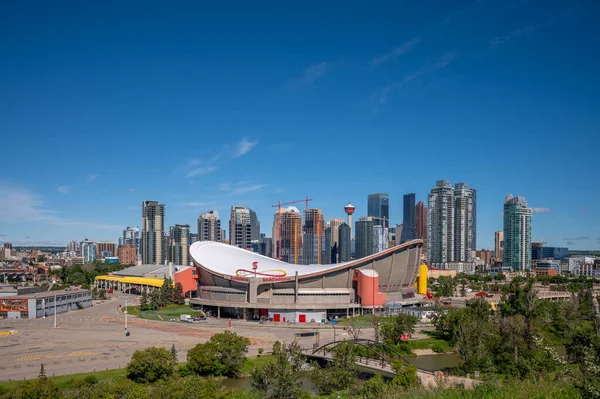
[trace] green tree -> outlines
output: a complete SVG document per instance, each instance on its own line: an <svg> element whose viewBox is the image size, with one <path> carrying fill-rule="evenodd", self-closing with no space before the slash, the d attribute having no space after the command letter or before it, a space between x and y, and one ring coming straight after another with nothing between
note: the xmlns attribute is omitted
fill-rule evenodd
<svg viewBox="0 0 600 399"><path fill-rule="evenodd" d="M177 282L175 285L173 293L173 302L176 304L181 305L185 304L185 299L183 291L183 287L181 283Z"/></svg>
<svg viewBox="0 0 600 399"><path fill-rule="evenodd" d="M38 378L43 379L47 378L46 375L43 362L42 364L41 362L40 367L40 371L38 377Z"/></svg>
<svg viewBox="0 0 600 399"><path fill-rule="evenodd" d="M415 327L418 321L418 318L412 315L401 313L392 319L392 321L383 325L382 330L382 334L384 338L385 342L395 344L401 341L401 337L406 334L413 334L415 330Z"/></svg>
<svg viewBox="0 0 600 399"><path fill-rule="evenodd" d="M357 393L360 398L369 399L379 399L385 397L388 387L383 378L380 374L375 374L372 378L368 379L360 388Z"/></svg>
<svg viewBox="0 0 600 399"><path fill-rule="evenodd" d="M160 309L162 305L161 300L161 298L159 290L155 289L153 289L150 295L150 309L152 310L156 310Z"/></svg>
<svg viewBox="0 0 600 399"><path fill-rule="evenodd" d="M216 334L211 337L209 341L203 344L199 344L188 352L188 367L194 374L204 375L225 376L238 378L241 374L242 369L246 358L247 349L250 344L250 340L235 333L226 330L224 333Z"/></svg>
<svg viewBox="0 0 600 399"><path fill-rule="evenodd" d="M147 309L148 307L148 295L146 290L145 287L142 291L140 298L140 310L143 311Z"/></svg>
<svg viewBox="0 0 600 399"><path fill-rule="evenodd" d="M162 285L160 289L160 294L161 306L163 306L174 303L173 302L173 283L170 277L169 277L164 280Z"/></svg>
<svg viewBox="0 0 600 399"><path fill-rule="evenodd" d="M176 349L174 343L173 343L170 351L172 359L177 363L178 362L178 358Z"/></svg>
<svg viewBox="0 0 600 399"><path fill-rule="evenodd" d="M127 377L131 380L138 383L151 383L170 376L175 372L176 363L173 359L171 353L167 350L163 348L152 347L147 349L135 351L130 362L126 367Z"/></svg>
<svg viewBox="0 0 600 399"><path fill-rule="evenodd" d="M311 378L316 389L322 394L326 395L338 391L347 389L356 382L357 371L355 351L355 347L352 341L348 341L341 344L336 347L333 352L333 362L328 364L325 368L314 367L311 374Z"/></svg>
<svg viewBox="0 0 600 399"><path fill-rule="evenodd" d="M307 394L302 388L302 384L299 380L303 374L302 367L304 360L300 346L296 343L277 345L277 349L274 349L272 358L260 368L254 368L252 372L252 388L261 398L276 399L291 399L303 397Z"/></svg>

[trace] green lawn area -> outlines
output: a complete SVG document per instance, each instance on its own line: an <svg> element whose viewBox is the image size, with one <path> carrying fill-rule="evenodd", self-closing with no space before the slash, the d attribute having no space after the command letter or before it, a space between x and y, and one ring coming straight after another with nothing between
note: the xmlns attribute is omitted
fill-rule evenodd
<svg viewBox="0 0 600 399"><path fill-rule="evenodd" d="M126 372L124 368L120 369L114 369L102 371L65 375L48 378L53 381L58 388L66 388L76 383L84 380L86 376L94 375L100 380L106 380L110 379L116 381L116 382L126 380ZM17 381L4 382L0 383L0 387L7 389L12 389L24 380L15 380Z"/></svg>
<svg viewBox="0 0 600 399"><path fill-rule="evenodd" d="M432 338L424 338L422 339L418 339L406 341L406 344L411 351L415 349L431 349L437 352L447 352L452 349L447 341L442 339Z"/></svg>
<svg viewBox="0 0 600 399"><path fill-rule="evenodd" d="M360 328L372 328L373 324L369 320L369 315L361 315L357 316L348 318L341 318L337 320L337 325L342 326L348 326L358 321ZM383 316L381 322L386 322L391 317Z"/></svg>
<svg viewBox="0 0 600 399"><path fill-rule="evenodd" d="M191 309L188 305L168 305L160 310L156 311L150 310L140 311L140 306L130 306L126 308L130 315L134 315L141 318L155 320L169 321L173 318L179 319L180 315L184 314L188 314L192 316L198 315L202 315L202 312Z"/></svg>

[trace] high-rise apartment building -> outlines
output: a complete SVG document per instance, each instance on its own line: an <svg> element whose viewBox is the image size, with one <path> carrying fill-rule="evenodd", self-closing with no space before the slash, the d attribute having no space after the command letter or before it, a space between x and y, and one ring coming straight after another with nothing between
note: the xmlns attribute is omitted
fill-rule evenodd
<svg viewBox="0 0 600 399"><path fill-rule="evenodd" d="M504 245L503 266L509 267L514 271L531 271L531 223L532 211L528 206L524 197L518 196L514 197L510 194L505 198L504 209Z"/></svg>
<svg viewBox="0 0 600 399"><path fill-rule="evenodd" d="M449 181L445 180L438 180L428 196L428 261L432 263L454 262L454 192Z"/></svg>
<svg viewBox="0 0 600 399"><path fill-rule="evenodd" d="M424 204L423 201L419 201L416 206L416 228L417 238L423 240L424 244L423 248L427 249L427 208Z"/></svg>
<svg viewBox="0 0 600 399"><path fill-rule="evenodd" d="M96 243L85 238L85 240L80 243L80 247L81 255L83 259L83 263L86 264L90 263L97 259L97 255L96 250L97 250Z"/></svg>
<svg viewBox="0 0 600 399"><path fill-rule="evenodd" d="M199 241L199 234L197 233L191 233L190 231L190 245L194 243L195 242Z"/></svg>
<svg viewBox="0 0 600 399"><path fill-rule="evenodd" d="M102 241L104 242L97 243L96 254L97 258L101 258L112 257L117 256L117 248L118 248L117 244L118 243Z"/></svg>
<svg viewBox="0 0 600 399"><path fill-rule="evenodd" d="M258 222L256 219L256 214L250 208L241 206L231 206L230 223L229 225L230 229L230 240L229 244L248 250L252 250L253 236L256 236L256 230L252 230L258 228ZM257 245L260 238L260 233L259 231L256 241Z"/></svg>
<svg viewBox="0 0 600 399"><path fill-rule="evenodd" d="M323 262L322 258L324 249L325 234L324 223L324 218L321 209L309 209L305 211L304 232L302 239L302 263L307 265L312 264L322 264ZM328 261L324 263L329 263Z"/></svg>
<svg viewBox="0 0 600 399"><path fill-rule="evenodd" d="M404 243L413 240L417 238L416 214L415 201L415 193L410 193L403 196L403 226L401 239L401 243Z"/></svg>
<svg viewBox="0 0 600 399"><path fill-rule="evenodd" d="M277 211L274 216L273 231L273 257L289 263L299 264L302 253L302 216L300 212L296 207L291 206L287 208L282 208Z"/></svg>
<svg viewBox="0 0 600 399"><path fill-rule="evenodd" d="M380 218L379 220L383 225L385 227L389 227L389 195L385 193L378 193L374 194L368 194L368 216Z"/></svg>
<svg viewBox="0 0 600 399"><path fill-rule="evenodd" d="M475 197L474 190L470 189L466 183L456 183L454 192L454 262L472 262L472 254L475 249L474 244L474 239L473 235L475 231L473 224L475 223L474 216L474 205Z"/></svg>
<svg viewBox="0 0 600 399"><path fill-rule="evenodd" d="M189 224L184 225L176 224L175 226L171 226L169 230L169 261L177 265L189 265L189 248L190 244L189 240L190 228Z"/></svg>
<svg viewBox="0 0 600 399"><path fill-rule="evenodd" d="M212 210L207 212L200 215L198 219L198 233L200 241L212 241L221 242L222 240L221 223L218 212L216 210Z"/></svg>
<svg viewBox="0 0 600 399"><path fill-rule="evenodd" d="M133 247L128 243L123 246L119 247L118 252L119 263L126 265L135 265L137 258L137 248Z"/></svg>
<svg viewBox="0 0 600 399"><path fill-rule="evenodd" d="M351 257L351 229L349 225L343 222L338 229L338 238L339 242L338 251L338 262L345 262L350 261Z"/></svg>
<svg viewBox="0 0 600 399"><path fill-rule="evenodd" d="M469 188L466 183L458 183L453 190L449 181L440 179L432 189L428 197L427 239L428 259L430 263L465 262L471 262L474 249L475 251L473 236L477 231L473 226L475 222L475 190Z"/></svg>
<svg viewBox="0 0 600 399"><path fill-rule="evenodd" d="M495 234L495 238L494 255L497 261L501 263L503 261L504 249L504 231L496 231Z"/></svg>
<svg viewBox="0 0 600 399"><path fill-rule="evenodd" d="M160 204L155 201L144 201L142 205L142 235L140 244L142 255L142 264L164 264L166 256L165 236L164 227L164 204Z"/></svg>

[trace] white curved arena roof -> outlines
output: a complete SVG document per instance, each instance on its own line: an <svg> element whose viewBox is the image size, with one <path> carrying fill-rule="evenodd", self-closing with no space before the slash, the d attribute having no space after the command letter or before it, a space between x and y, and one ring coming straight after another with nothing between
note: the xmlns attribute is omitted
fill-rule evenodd
<svg viewBox="0 0 600 399"><path fill-rule="evenodd" d="M361 262L369 258L375 259L399 249L398 246L368 257L343 263L324 265L300 265L287 263L227 244L209 241L194 242L190 247L190 254L194 262L199 266L221 275L253 277L281 277L285 276L292 277L297 273L299 277L341 268ZM399 247L404 247L412 243L406 243Z"/></svg>

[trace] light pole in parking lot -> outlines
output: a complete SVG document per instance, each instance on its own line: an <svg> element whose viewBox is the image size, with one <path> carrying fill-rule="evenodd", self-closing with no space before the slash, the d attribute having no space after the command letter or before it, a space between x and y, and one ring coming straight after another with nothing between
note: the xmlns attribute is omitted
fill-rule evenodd
<svg viewBox="0 0 600 399"><path fill-rule="evenodd" d="M125 308L124 312L125 316L125 329L127 332L127 316L128 312L127 305L127 299L125 300L126 304L125 302Z"/></svg>
<svg viewBox="0 0 600 399"><path fill-rule="evenodd" d="M57 328L57 297L55 292L54 299L54 328Z"/></svg>

